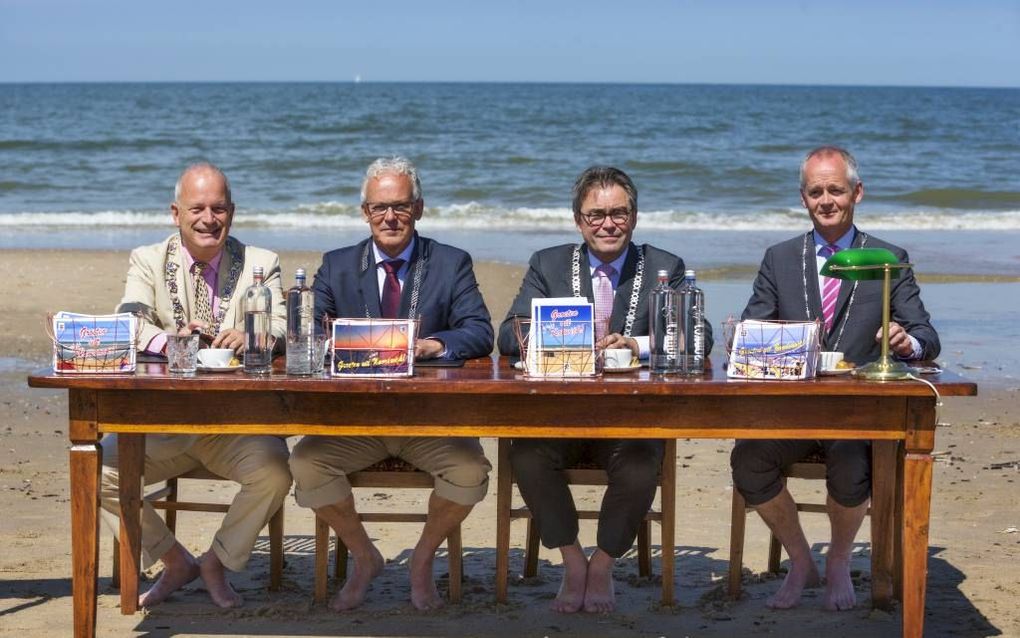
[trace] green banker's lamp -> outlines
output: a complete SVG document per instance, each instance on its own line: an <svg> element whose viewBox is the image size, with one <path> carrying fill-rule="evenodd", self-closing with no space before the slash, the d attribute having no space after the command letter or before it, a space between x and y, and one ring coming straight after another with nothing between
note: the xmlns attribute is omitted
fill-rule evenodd
<svg viewBox="0 0 1020 638"><path fill-rule="evenodd" d="M912 369L901 361L892 360L889 350L890 295L891 279L901 275L903 269L911 268L912 264L899 262L895 255L889 250L881 248L852 248L840 251L832 255L826 262L819 273L825 276L852 281L883 280L881 356L878 360L853 370L854 376L868 380L883 381L906 379L912 375Z"/></svg>

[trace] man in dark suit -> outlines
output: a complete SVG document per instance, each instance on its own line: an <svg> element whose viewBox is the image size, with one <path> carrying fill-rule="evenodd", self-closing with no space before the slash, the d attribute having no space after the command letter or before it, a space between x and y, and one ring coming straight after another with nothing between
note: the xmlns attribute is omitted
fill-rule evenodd
<svg viewBox="0 0 1020 638"><path fill-rule="evenodd" d="M490 354L493 342L491 321L474 276L471 258L466 252L417 235L414 229L424 210L420 181L414 166L404 158L378 159L368 168L362 189L362 210L373 236L359 244L326 253L313 285L316 318L333 317L419 318L415 359L466 359ZM294 448L290 461L299 505L310 507L332 526L352 554L355 567L330 607L339 612L362 604L372 580L382 572L384 561L359 520L347 475L390 457L398 457L435 476L435 487L429 501L428 518L409 564L412 602L417 609L434 609L442 604L433 579L433 558L438 546L486 494L490 466L477 439L426 437L307 437Z"/></svg>
<svg viewBox="0 0 1020 638"><path fill-rule="evenodd" d="M864 191L853 156L844 149L828 146L810 151L801 167L801 198L815 229L767 249L742 318L766 320L819 320L824 327L823 350L843 352L846 359L858 365L878 359L880 352L883 283L879 281L843 281L821 276L818 271L832 253L847 248L887 248L903 262L908 262L907 252L857 229L853 222L854 206L861 201ZM827 506L832 532L831 543L826 558L826 588L822 605L831 610L851 609L857 602L848 567L853 541L867 511L870 494L870 443L863 441L742 440L737 442L731 456L734 486L759 513L783 545L791 559L791 568L778 592L766 602L771 608L789 608L798 604L803 588L817 585L820 578L798 519L795 503L781 481L781 469L815 451L824 451L827 469ZM910 269L893 282L891 293L890 350L903 360L932 359L938 355L941 344L920 298L920 290Z"/></svg>
<svg viewBox="0 0 1020 638"><path fill-rule="evenodd" d="M614 609L612 566L632 545L639 526L654 498L663 452L662 440L609 440L519 439L512 441L511 461L523 498L534 515L544 546L560 550L565 568L562 585L551 607L558 612L605 612ZM530 318L532 298L583 296L595 304L595 317L608 316L608 325L603 336L596 324L597 348L630 348L635 356L648 355L648 295L656 284L656 272L667 270L671 287L678 288L686 270L681 258L647 244L639 246L630 241L637 222L637 188L623 171L610 167L592 167L583 172L573 187L573 218L584 243L557 246L534 253L520 289L499 331L499 349L503 355L520 356L513 323L516 317ZM609 482L600 511L596 550L587 558L578 540L577 513L562 470L588 455L608 472ZM706 356L713 345L710 326L706 334ZM600 307L599 299L606 299L606 306Z"/></svg>

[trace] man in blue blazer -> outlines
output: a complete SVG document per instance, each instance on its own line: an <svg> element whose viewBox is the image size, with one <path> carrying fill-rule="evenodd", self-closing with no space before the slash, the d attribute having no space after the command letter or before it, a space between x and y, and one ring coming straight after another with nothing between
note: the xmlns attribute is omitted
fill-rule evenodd
<svg viewBox="0 0 1020 638"><path fill-rule="evenodd" d="M313 283L316 320L335 317L419 318L415 359L463 359L486 356L493 350L493 332L489 315L474 276L471 258L466 252L419 236L414 229L424 210L419 177L411 162L400 157L376 160L368 168L362 188L362 211L373 235L361 243L326 253ZM296 486L297 504L311 508L331 525L353 556L355 567L330 606L338 612L361 605L373 579L381 573L385 562L359 520L347 475L390 457L398 457L433 475L436 484L429 501L427 521L410 560L411 601L417 609L434 609L442 604L433 579L433 557L440 544L486 494L490 467L477 438L407 437L332 437L310 436L300 440L289 459Z"/></svg>
<svg viewBox="0 0 1020 638"><path fill-rule="evenodd" d="M907 252L857 229L853 222L854 207L864 196L854 157L844 149L828 146L810 151L801 166L801 199L813 222L813 230L767 249L742 318L766 320L819 320L824 327L823 349L843 352L847 360L859 364L876 360L880 354L883 282L879 281L842 281L821 276L818 271L832 253L847 248L887 248L903 262L908 262ZM818 450L825 453L827 472L827 506L832 532L831 543L826 558L826 587L822 605L829 610L851 609L857 600L848 568L853 541L867 511L871 487L869 441L767 440L742 440L737 442L731 456L734 485L769 526L791 557L791 567L779 591L765 603L771 608L789 608L798 604L803 588L819 584L819 575L798 519L796 505L781 479L781 469ZM890 349L903 360L932 359L940 353L940 341L920 298L920 291L912 271L906 269L891 288Z"/></svg>

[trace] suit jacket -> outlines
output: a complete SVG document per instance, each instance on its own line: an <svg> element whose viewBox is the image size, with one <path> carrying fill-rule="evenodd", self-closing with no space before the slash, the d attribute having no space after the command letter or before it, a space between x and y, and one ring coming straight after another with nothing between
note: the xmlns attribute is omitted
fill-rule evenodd
<svg viewBox="0 0 1020 638"><path fill-rule="evenodd" d="M415 234L415 247L411 255L408 273L401 295L400 317L408 316L416 267L424 268L417 310L419 322L417 333L420 338L433 337L445 343L447 359L466 359L490 355L493 345L493 333L491 318L477 285L470 255L464 251ZM381 317L380 298L376 264L371 246L372 239L368 238L360 243L326 253L312 285L315 299L315 314L317 325L321 325L324 317L337 318Z"/></svg>
<svg viewBox="0 0 1020 638"><path fill-rule="evenodd" d="M141 318L137 339L137 348L142 349L157 335L164 332L177 332L170 286L175 285L185 324L190 320L194 301L193 285L185 264L183 249L179 249L170 261L170 270L176 270L168 281L168 263L167 248L175 233L160 243L135 248L131 253L124 295L116 312L136 312ZM229 236L220 263L217 280L217 291L224 314L220 330L233 328L244 331L243 301L245 290L254 283L252 268L258 265L263 267L265 285L270 288L272 296L272 332L280 343L285 342L286 330L285 300L281 285L281 274L278 256L270 251L246 245ZM178 435L148 435L146 439L146 454L153 459L165 459L186 451L198 436ZM222 300L230 281L230 268L239 263L240 271L229 300Z"/></svg>
<svg viewBox="0 0 1020 638"><path fill-rule="evenodd" d="M137 339L138 347L143 348L159 333L177 331L167 273L167 247L174 234L162 242L137 248L131 252L124 294L116 312L138 312L142 318ZM278 339L285 339L286 331L285 300L281 284L281 274L278 256L270 251L246 245L230 236L227 241L218 271L217 293L225 310L221 329L235 328L243 331L243 301L245 290L254 283L252 272L253 266L263 266L265 283L272 293L273 309L272 332ZM179 249L172 260L176 271L170 281L176 285L177 295L183 310L185 323L189 322L194 302L194 292L191 277L186 268L183 249ZM229 301L223 302L225 288L230 285L229 274L232 266L239 261L241 270Z"/></svg>
<svg viewBox="0 0 1020 638"><path fill-rule="evenodd" d="M810 232L767 248L753 287L753 293L742 315L742 319L779 320L823 320L814 240ZM823 349L843 351L846 359L858 364L872 361L880 357L881 347L874 337L881 327L883 281L858 281L854 292L854 282L843 280L834 311L833 327L823 338ZM919 288L911 268L891 281L890 317L921 343L922 359L933 359L940 353L940 341L921 300ZM885 248L893 252L901 262L909 261L907 253L901 248L857 230L851 247ZM805 236L808 247L805 255Z"/></svg>
<svg viewBox="0 0 1020 638"><path fill-rule="evenodd" d="M572 257L575 244L566 244L541 250L533 254L519 291L500 327L498 343L501 355L520 356L513 324L514 317L530 318L532 298L572 297ZM644 273L631 336L644 336L648 334L648 296L657 283L656 274L658 270L667 270L670 274L669 285L677 289L683 281L685 266L682 258L644 243L642 247L645 258ZM620 274L610 318L609 332L623 333L636 271L637 257L635 245L631 243ZM591 280L587 245L582 245L580 287L582 295L590 302L594 300ZM706 322L705 340L706 356L710 353L713 342L711 326Z"/></svg>

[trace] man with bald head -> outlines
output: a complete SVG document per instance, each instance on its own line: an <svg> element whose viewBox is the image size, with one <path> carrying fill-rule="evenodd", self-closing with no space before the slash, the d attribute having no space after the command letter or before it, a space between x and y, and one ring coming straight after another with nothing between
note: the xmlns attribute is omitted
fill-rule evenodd
<svg viewBox="0 0 1020 638"><path fill-rule="evenodd" d="M742 319L819 321L822 326L822 349L843 352L845 359L859 365L879 358L882 327L883 281L841 281L820 275L820 268L834 252L850 248L883 248L892 251L902 263L910 261L905 251L856 228L853 215L865 192L856 161L847 150L827 145L810 151L801 164L800 195L814 229L767 249ZM849 565L853 542L868 508L871 486L870 442L856 440L739 440L730 455L734 485L750 506L754 507L790 555L791 567L782 585L766 604L773 608L789 608L798 604L804 588L819 584L820 578L798 518L796 505L782 481L782 469L817 451L825 456L831 540L826 557L824 607L833 611L853 608L856 602ZM912 270L906 269L891 288L890 350L902 360L933 359L939 354L941 344L923 304Z"/></svg>
<svg viewBox="0 0 1020 638"><path fill-rule="evenodd" d="M253 283L252 268L261 266L273 297L272 331L280 343L284 341L286 320L277 254L243 244L229 235L234 212L229 183L222 171L210 163L199 163L185 169L178 180L170 210L178 231L159 243L134 249L131 254L124 295L117 312L134 312L140 319L137 343L139 353L166 354L167 334L188 334L199 329L212 347L231 348L240 353L245 343L242 302L244 290ZM281 438L270 436L184 435L147 435L143 476L147 484L163 481L202 467L241 485L209 549L197 559L181 544L147 503L142 512L142 559L146 568L159 559L165 568L154 586L139 597L139 606L151 608L194 579L201 577L214 603L223 608L240 606L243 601L227 581L226 570L239 571L245 567L259 533L282 504L291 484L287 446ZM104 437L101 500L104 519L119 533L117 436Z"/></svg>

